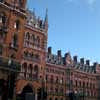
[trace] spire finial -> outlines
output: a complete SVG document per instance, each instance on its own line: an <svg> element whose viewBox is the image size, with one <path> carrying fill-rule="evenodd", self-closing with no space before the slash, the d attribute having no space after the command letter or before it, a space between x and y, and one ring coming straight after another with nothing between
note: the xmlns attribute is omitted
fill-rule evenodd
<svg viewBox="0 0 100 100"><path fill-rule="evenodd" d="M48 8L46 8L46 10L45 21L46 22L48 23Z"/></svg>

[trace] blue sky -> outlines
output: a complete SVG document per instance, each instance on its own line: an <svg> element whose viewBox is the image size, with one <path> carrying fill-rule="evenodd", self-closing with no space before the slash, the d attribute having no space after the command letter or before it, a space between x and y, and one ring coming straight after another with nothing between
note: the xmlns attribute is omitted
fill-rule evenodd
<svg viewBox="0 0 100 100"><path fill-rule="evenodd" d="M100 0L28 0L28 2L27 7L32 10L34 9L35 12L37 16L41 16L41 18L44 18L45 16L45 12L47 7L48 9L49 22L48 41L48 46L52 46L53 52L54 53L56 53L57 50L60 49L62 50L62 54L68 52L69 50L72 56L77 55L78 55L79 58L84 57L85 59L89 59L93 62L97 61L98 62L100 63Z"/></svg>

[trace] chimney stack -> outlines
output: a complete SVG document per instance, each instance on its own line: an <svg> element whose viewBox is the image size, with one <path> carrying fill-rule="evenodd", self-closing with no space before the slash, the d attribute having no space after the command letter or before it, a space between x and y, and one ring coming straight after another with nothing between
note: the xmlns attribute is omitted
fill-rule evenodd
<svg viewBox="0 0 100 100"><path fill-rule="evenodd" d="M84 58L81 58L80 60L80 64L84 65Z"/></svg>
<svg viewBox="0 0 100 100"><path fill-rule="evenodd" d="M52 47L48 47L48 54L52 54Z"/></svg>
<svg viewBox="0 0 100 100"><path fill-rule="evenodd" d="M57 53L58 56L61 56L61 50L58 50Z"/></svg>
<svg viewBox="0 0 100 100"><path fill-rule="evenodd" d="M77 56L75 56L73 57L74 63L77 63Z"/></svg>
<svg viewBox="0 0 100 100"><path fill-rule="evenodd" d="M90 66L90 60L86 60L86 65Z"/></svg>
<svg viewBox="0 0 100 100"><path fill-rule="evenodd" d="M96 67L98 63L96 62L92 65L95 67Z"/></svg>

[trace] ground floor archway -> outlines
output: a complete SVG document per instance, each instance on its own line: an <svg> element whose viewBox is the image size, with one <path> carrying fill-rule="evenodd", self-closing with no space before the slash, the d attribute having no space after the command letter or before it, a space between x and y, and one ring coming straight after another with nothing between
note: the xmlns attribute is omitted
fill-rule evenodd
<svg viewBox="0 0 100 100"><path fill-rule="evenodd" d="M21 100L35 100L35 93L31 85L29 84L27 84L23 89L21 93L21 94L18 95L18 98Z"/></svg>

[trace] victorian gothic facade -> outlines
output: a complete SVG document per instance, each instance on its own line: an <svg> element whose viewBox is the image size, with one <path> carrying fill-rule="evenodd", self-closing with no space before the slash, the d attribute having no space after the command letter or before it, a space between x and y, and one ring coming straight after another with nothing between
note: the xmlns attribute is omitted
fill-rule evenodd
<svg viewBox="0 0 100 100"><path fill-rule="evenodd" d="M27 100L31 99L40 100L45 100L43 99L52 100L100 100L99 96L100 94L100 86L99 88L100 80L100 68L99 64L95 63L91 67L89 60L87 60L85 64L84 62L84 58L81 59L79 63L77 60L77 56L74 56L72 60L70 53L66 53L64 57L62 57L61 52L61 50L58 50L57 55L52 54L52 51L50 46L47 51L48 26L48 12L46 9L46 13L45 18L43 21L40 17L36 17L35 13L27 9L26 8L26 0L0 0L0 98L3 100L7 100L7 98L12 99L13 97L17 97L18 99Z"/></svg>
<svg viewBox="0 0 100 100"><path fill-rule="evenodd" d="M64 57L62 57L61 52L60 50L57 51L57 55L52 54L51 46L50 48L49 46L47 55L46 70L46 84L48 96L48 100L99 100L100 98L99 96L100 92L100 86L99 88L100 81L99 76L100 78L100 65L96 63L95 63L92 65L90 65L90 61L88 60L84 61L84 58L81 58L79 62L77 59L77 56L74 56L72 60L70 53L66 53Z"/></svg>

